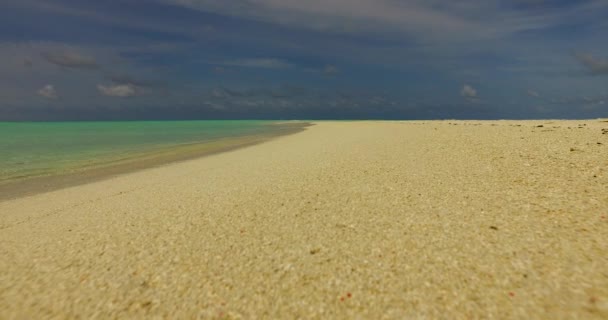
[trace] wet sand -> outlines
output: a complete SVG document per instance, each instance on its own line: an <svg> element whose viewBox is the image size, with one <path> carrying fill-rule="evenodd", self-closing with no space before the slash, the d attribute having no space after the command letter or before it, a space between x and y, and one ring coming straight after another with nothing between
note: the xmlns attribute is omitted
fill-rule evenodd
<svg viewBox="0 0 608 320"><path fill-rule="evenodd" d="M106 163L92 167L86 167L62 173L5 181L0 180L0 201L22 197L102 180L115 176L148 168L161 166L167 164L202 157L255 145L283 135L293 134L302 131L311 124L305 122L276 122L273 131L261 134L226 138L203 142L176 146L139 155L132 155L131 157Z"/></svg>
<svg viewBox="0 0 608 320"><path fill-rule="evenodd" d="M319 122L300 133L279 137L261 144L191 160L125 174L90 183L6 201L0 203L0 319L23 318L244 318L391 319L420 318L604 319L608 318L608 126L605 120L555 121Z"/></svg>

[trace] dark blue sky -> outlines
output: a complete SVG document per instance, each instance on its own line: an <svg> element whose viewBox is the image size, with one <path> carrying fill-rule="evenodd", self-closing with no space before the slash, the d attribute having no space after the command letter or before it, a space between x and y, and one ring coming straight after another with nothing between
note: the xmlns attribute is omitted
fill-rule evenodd
<svg viewBox="0 0 608 320"><path fill-rule="evenodd" d="M447 118L584 118L607 117L608 111L608 1L602 0L302 0L124 0L98 1L70 0L8 0L0 2L0 120L210 119L237 118L293 119L364 118L412 119Z"/></svg>

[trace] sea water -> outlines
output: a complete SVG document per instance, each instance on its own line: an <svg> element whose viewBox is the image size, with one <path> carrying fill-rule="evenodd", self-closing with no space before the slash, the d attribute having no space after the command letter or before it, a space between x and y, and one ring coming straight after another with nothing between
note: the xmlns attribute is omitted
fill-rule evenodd
<svg viewBox="0 0 608 320"><path fill-rule="evenodd" d="M272 121L135 121L131 122L0 122L0 182L74 171L84 168L101 165L156 152L182 145L204 143L226 138L241 137L270 133L277 128Z"/></svg>

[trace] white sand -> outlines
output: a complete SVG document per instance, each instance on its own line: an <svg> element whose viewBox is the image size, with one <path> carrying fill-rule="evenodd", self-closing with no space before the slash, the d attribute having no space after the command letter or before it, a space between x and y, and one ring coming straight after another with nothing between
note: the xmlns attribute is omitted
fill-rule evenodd
<svg viewBox="0 0 608 320"><path fill-rule="evenodd" d="M343 318L382 319L427 318L608 319L608 132L607 122L589 121L410 122L321 122L305 131L256 146L124 175L116 178L0 203L0 319L83 318L267 318Z"/></svg>

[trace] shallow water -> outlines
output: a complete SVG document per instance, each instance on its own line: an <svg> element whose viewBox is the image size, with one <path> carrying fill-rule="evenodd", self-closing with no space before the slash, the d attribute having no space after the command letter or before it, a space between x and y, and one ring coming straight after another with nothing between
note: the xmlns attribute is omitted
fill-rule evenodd
<svg viewBox="0 0 608 320"><path fill-rule="evenodd" d="M0 122L0 181L18 180L24 178L50 175L81 170L127 159L133 159L178 146L216 141L225 138L250 136L271 133L277 129L273 121L217 121L160 121L114 122L28 122L18 123Z"/></svg>

